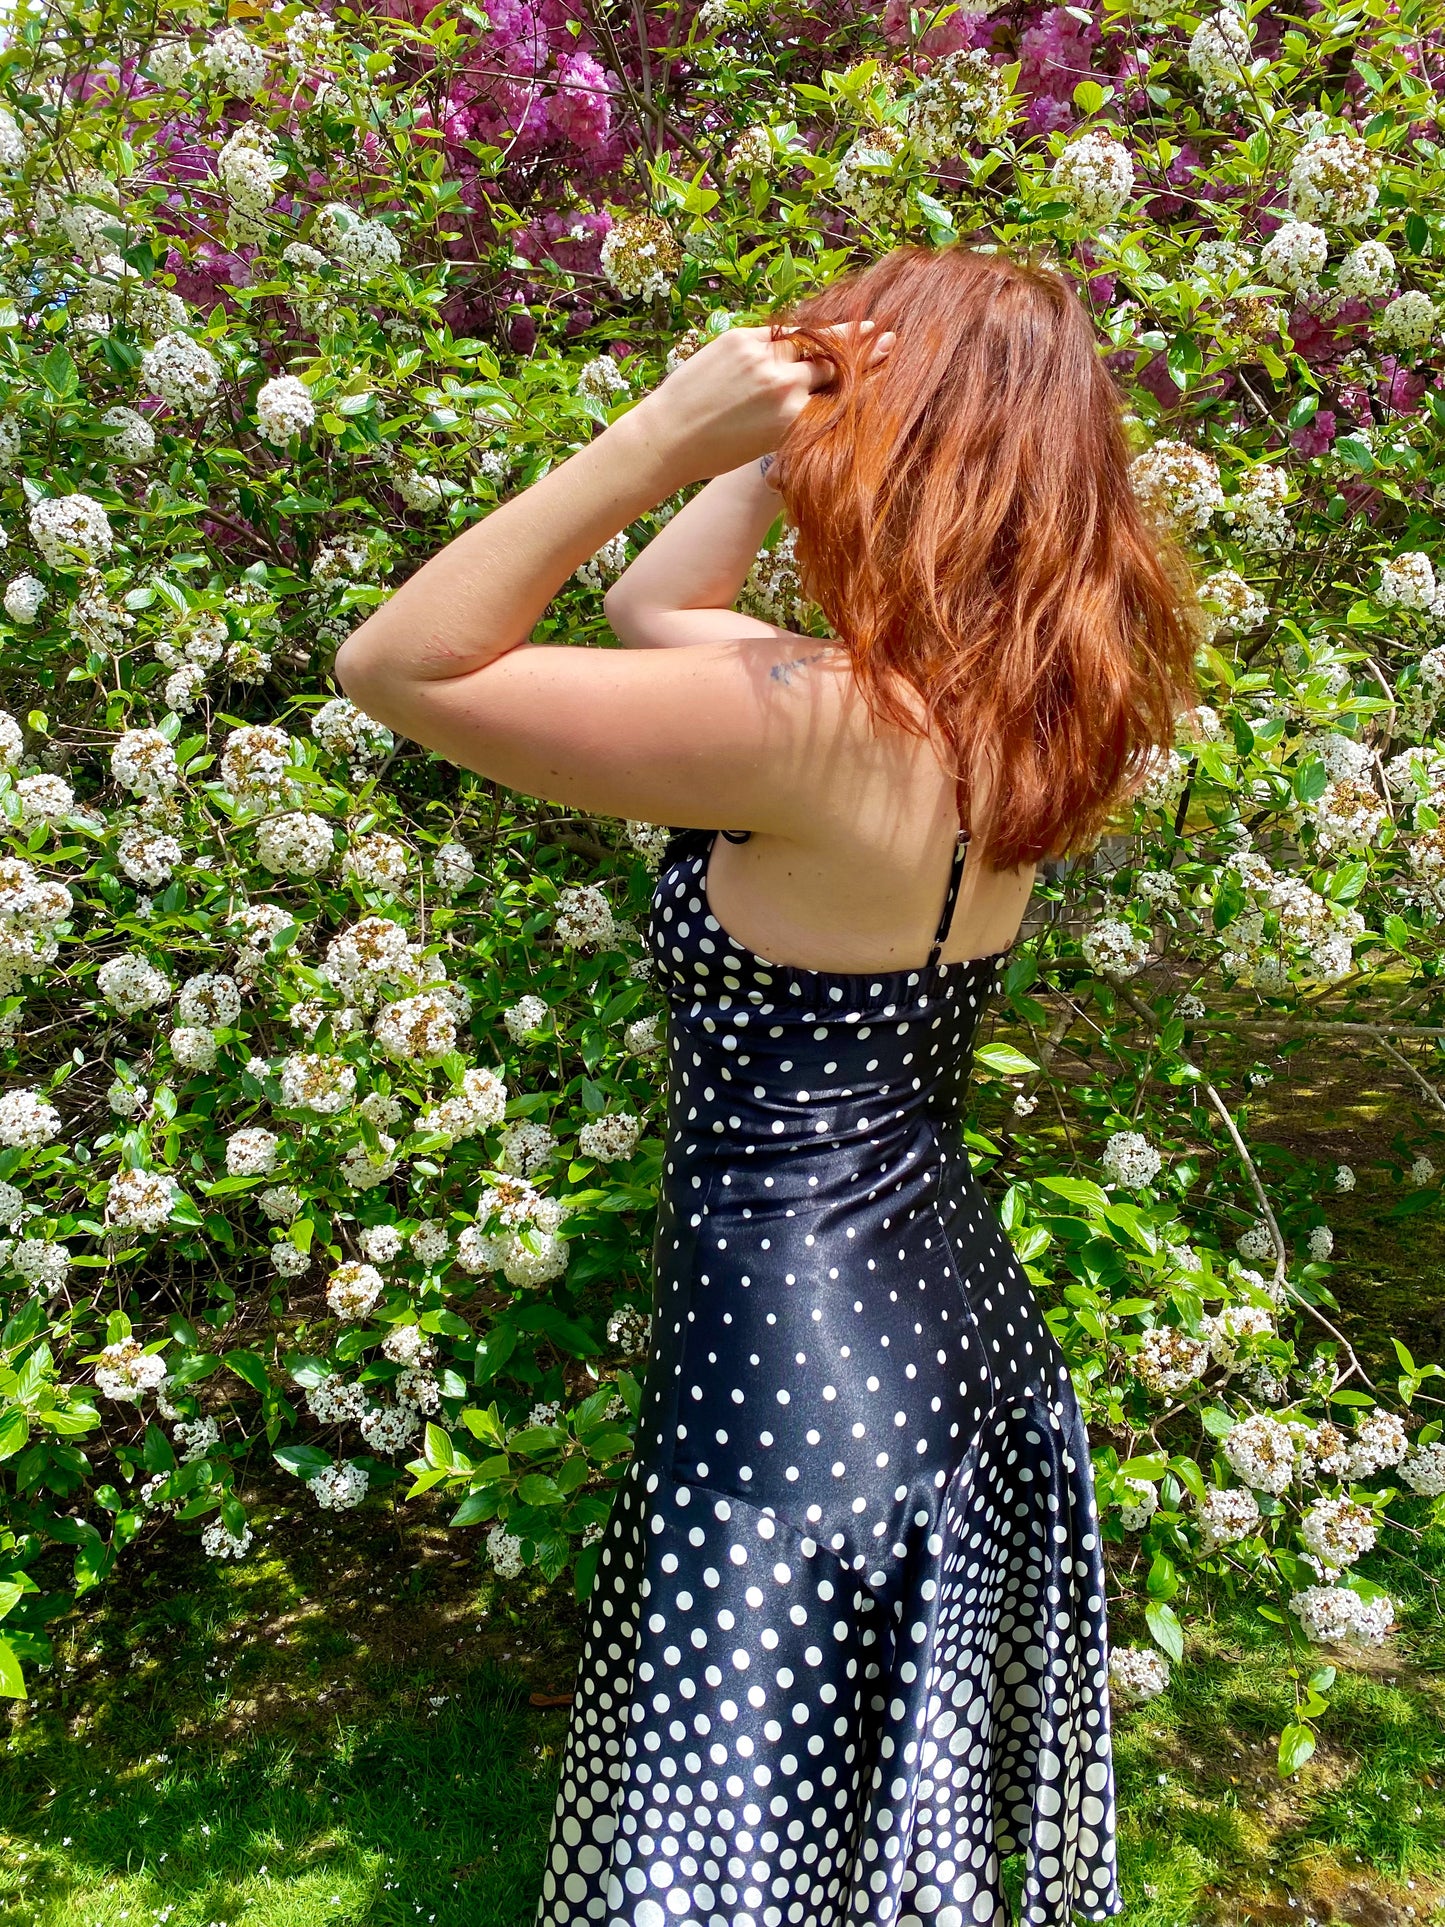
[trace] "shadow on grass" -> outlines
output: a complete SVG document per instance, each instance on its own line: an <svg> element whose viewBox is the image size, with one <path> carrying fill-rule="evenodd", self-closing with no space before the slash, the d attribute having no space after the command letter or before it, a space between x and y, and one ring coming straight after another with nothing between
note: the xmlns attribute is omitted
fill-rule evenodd
<svg viewBox="0 0 1445 1927"><path fill-rule="evenodd" d="M58 1721L38 1720L12 1752L0 1795L0 1824L10 1871L0 1875L0 1917L44 1927L164 1920L172 1927L252 1921L271 1927L316 1927L321 1922L382 1924L422 1921L452 1927L523 1927L534 1911L542 1843L554 1796L553 1777L539 1751L539 1721L522 1684L485 1667L456 1681L442 1706L354 1722L343 1707L319 1716L306 1744L274 1731L223 1748L167 1745L164 1723L141 1715L131 1727L130 1744L75 1741ZM382 1698L406 1698L410 1681L370 1681Z"/></svg>

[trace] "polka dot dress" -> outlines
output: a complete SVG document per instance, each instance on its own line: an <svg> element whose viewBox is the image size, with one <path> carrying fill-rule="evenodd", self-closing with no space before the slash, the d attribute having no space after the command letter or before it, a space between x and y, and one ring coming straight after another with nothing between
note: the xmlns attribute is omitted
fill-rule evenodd
<svg viewBox="0 0 1445 1927"><path fill-rule="evenodd" d="M1000 958L937 963L957 892L962 838L933 959L921 969L843 974L773 964L731 940L709 909L705 877L714 834L680 830L667 846L647 935L669 1003L668 1139L654 1250L653 1338L636 1446L601 1545L547 1860L537 1927L1009 1927L999 1867L1023 1855L1022 1927L1062 1927L1119 1913L1103 1577L1086 1434L1065 1363L971 1167L961 1136L974 1033Z"/></svg>

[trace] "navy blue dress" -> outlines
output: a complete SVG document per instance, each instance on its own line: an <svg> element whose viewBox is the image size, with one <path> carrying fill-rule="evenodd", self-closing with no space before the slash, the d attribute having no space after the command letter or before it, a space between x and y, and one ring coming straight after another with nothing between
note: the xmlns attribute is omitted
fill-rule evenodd
<svg viewBox="0 0 1445 1927"><path fill-rule="evenodd" d="M710 911L704 876L716 832L678 831L665 852L646 934L669 1008L666 1154L654 1250L653 1338L636 1446L602 1541L546 1866L537 1927L1008 1927L999 1863L1023 1853L1023 1927L1059 1927L1118 1914L1104 1583L1086 1432L1065 1362L971 1166L961 1136L974 1036L1004 953L941 964L968 839L960 833L938 937L922 969L827 972L770 963L730 938Z"/></svg>

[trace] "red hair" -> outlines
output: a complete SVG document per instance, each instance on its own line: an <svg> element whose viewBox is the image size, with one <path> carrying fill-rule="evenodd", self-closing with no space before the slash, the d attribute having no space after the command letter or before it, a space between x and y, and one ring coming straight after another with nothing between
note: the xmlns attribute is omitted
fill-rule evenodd
<svg viewBox="0 0 1445 1927"><path fill-rule="evenodd" d="M1089 847L1176 733L1178 714L1194 705L1198 601L1187 557L1172 535L1151 524L1131 488L1123 395L1101 358L1093 324L1070 284L1053 269L959 243L936 250L908 244L769 315L775 334L785 326L836 367L838 377L807 404L780 441L775 477L795 534L801 581L851 655L853 674L872 711L919 735L941 734L949 747L962 825L970 828L969 793L980 764L995 771L989 827L974 847L997 870ZM820 335L826 325L868 317L897 336L885 359L868 369L869 337ZM899 681L923 698L922 722Z"/></svg>

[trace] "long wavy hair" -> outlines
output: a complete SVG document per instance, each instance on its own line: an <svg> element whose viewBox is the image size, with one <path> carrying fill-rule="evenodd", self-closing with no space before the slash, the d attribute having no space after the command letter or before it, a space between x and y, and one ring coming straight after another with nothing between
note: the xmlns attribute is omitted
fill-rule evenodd
<svg viewBox="0 0 1445 1927"><path fill-rule="evenodd" d="M766 317L775 332L789 326L810 352L835 362L838 377L809 402L780 441L775 472L805 593L823 610L874 716L948 744L961 824L971 830L970 795L982 767L994 776L988 826L974 852L997 870L1089 848L1141 782L1197 698L1193 664L1200 636L1198 596L1183 548L1143 512L1131 487L1123 394L1102 359L1093 323L1065 277L1038 262L956 242L938 250L907 244ZM829 323L874 319L872 334L820 335ZM870 340L892 328L897 339L885 358L869 368ZM900 682L923 699L922 719Z"/></svg>

